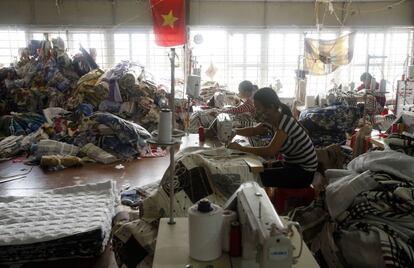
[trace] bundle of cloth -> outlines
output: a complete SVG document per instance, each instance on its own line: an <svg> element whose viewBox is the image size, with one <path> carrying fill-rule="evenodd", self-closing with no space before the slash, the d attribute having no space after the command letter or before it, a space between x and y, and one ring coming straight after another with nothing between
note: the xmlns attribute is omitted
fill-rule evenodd
<svg viewBox="0 0 414 268"><path fill-rule="evenodd" d="M80 76L76 73L71 60L65 51L63 40L59 37L51 41L45 40L32 44L34 49L25 49L22 54L20 60L15 69L17 75L12 78L9 76L5 79L4 84L7 89L18 88L28 88L41 85L54 88L64 93L73 88Z"/></svg>
<svg viewBox="0 0 414 268"><path fill-rule="evenodd" d="M103 252L110 238L112 219L115 214L115 208L118 203L115 182L107 181L102 183L81 185L61 188L45 191L28 197L0 197L0 247L0 264L13 264L58 259L95 257Z"/></svg>
<svg viewBox="0 0 414 268"><path fill-rule="evenodd" d="M34 132L33 132L26 136L22 135L17 136L13 135L9 136L5 138L0 141L0 161L9 160L14 156L29 150L32 145L43 139L47 139L48 135L44 133L42 129L40 129Z"/></svg>
<svg viewBox="0 0 414 268"><path fill-rule="evenodd" d="M324 197L309 207L297 209L291 213L293 219L299 221L304 229L304 236L312 251L321 253L322 261L330 267L414 267L414 200L413 196L414 190L414 158L405 154L389 150L390 151L374 151L361 155L350 162L345 170L327 170L325 173L329 182Z"/></svg>
<svg viewBox="0 0 414 268"><path fill-rule="evenodd" d="M5 115L0 117L0 137L8 136L13 135L27 135L33 132L38 130L46 120L42 115L35 113L13 113L9 115Z"/></svg>
<svg viewBox="0 0 414 268"><path fill-rule="evenodd" d="M32 112L41 113L42 109L49 107L59 107L65 105L65 95L54 87L38 86L40 87L20 88L15 88L4 90L7 94L4 95L4 108L1 113L14 112Z"/></svg>
<svg viewBox="0 0 414 268"><path fill-rule="evenodd" d="M227 200L238 188L244 182L258 180L258 174L252 173L245 160L250 158L259 159L256 156L224 148L210 148L188 147L178 152L175 163L174 192L174 205L173 209L175 217L186 217L188 208L201 199L206 198L218 205L224 205ZM170 172L168 169L160 182L137 189L143 200L139 210L140 218L135 218L115 224L113 231L113 246L118 266L123 267L151 267L155 245L159 220L162 217L167 217L170 208L169 201L170 185L169 181Z"/></svg>
<svg viewBox="0 0 414 268"><path fill-rule="evenodd" d="M404 135L395 134L391 134L386 138L384 139L384 143L389 146L393 150L401 152L411 156L414 156L414 148L413 139Z"/></svg>
<svg viewBox="0 0 414 268"><path fill-rule="evenodd" d="M151 134L143 127L133 122L121 118L113 114L97 112L90 118L100 124L105 126L110 129L108 135L102 135L99 142L100 147L124 158L130 158L134 156L138 156L141 152L147 149L147 145L146 140L151 138Z"/></svg>
<svg viewBox="0 0 414 268"><path fill-rule="evenodd" d="M325 146L336 143L341 144L345 144L346 140L346 133L352 133L356 126L360 117L360 111L358 108L342 104L340 105L335 105L324 108L312 108L302 111L299 118L299 122L306 128L315 146Z"/></svg>
<svg viewBox="0 0 414 268"><path fill-rule="evenodd" d="M82 76L77 82L76 87L72 93L71 93L70 97L67 102L68 108L74 108L82 103L87 103L91 104L95 108L99 107L100 102L106 99L109 93L109 88L103 83L98 83L99 78L103 75L103 71L99 69L96 69Z"/></svg>

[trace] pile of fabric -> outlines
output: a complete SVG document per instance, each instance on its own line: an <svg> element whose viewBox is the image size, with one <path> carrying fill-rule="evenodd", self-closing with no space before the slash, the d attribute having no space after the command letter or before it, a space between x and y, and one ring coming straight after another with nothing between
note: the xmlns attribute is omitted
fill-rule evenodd
<svg viewBox="0 0 414 268"><path fill-rule="evenodd" d="M312 108L302 111L299 118L300 123L306 128L315 146L325 146L336 143L341 144L345 144L346 140L346 133L352 133L356 126L360 117L360 110L356 107L345 105L334 105L323 108Z"/></svg>
<svg viewBox="0 0 414 268"><path fill-rule="evenodd" d="M110 237L112 220L115 214L115 208L118 202L117 198L115 182L109 181L103 183L82 185L49 190L32 196L22 197L1 197L0 210L1 217L0 222L0 264L11 264L58 259L86 257L94 257L100 255L104 250Z"/></svg>
<svg viewBox="0 0 414 268"><path fill-rule="evenodd" d="M175 217L186 217L188 208L201 199L206 198L218 205L223 205L232 194L237 190L241 183L258 179L258 174L252 173L249 167L244 159L258 157L223 148L211 149L193 147L188 147L177 154L175 169L174 187L175 197L173 210ZM119 267L151 267L158 227L159 218L168 216L169 207L169 170L167 170L161 182L156 183L136 190L144 200L140 206L140 217L130 219L116 224L113 230L113 246L117 262Z"/></svg>
<svg viewBox="0 0 414 268"><path fill-rule="evenodd" d="M200 98L203 103L208 103L210 107L222 108L226 105L237 106L240 102L240 100L234 92L230 91L224 86L220 86L217 82L210 81L205 83L201 86L200 93Z"/></svg>
<svg viewBox="0 0 414 268"><path fill-rule="evenodd" d="M405 154L393 151L374 151L359 156L349 163L346 170L329 170L325 172L329 182L326 191L325 198L310 207L297 209L293 214L294 219L300 222L304 230L304 236L312 251L319 252L322 257L321 261L331 267L414 267L414 200L413 196L414 190L414 158Z"/></svg>
<svg viewBox="0 0 414 268"><path fill-rule="evenodd" d="M401 152L411 156L414 156L414 145L413 138L403 135L395 134L391 134L386 138L384 139L384 143L389 146L393 150Z"/></svg>
<svg viewBox="0 0 414 268"><path fill-rule="evenodd" d="M47 37L44 41L31 40L27 48L22 50L20 61L15 66L0 69L0 145L2 149L0 158L7 159L19 153L31 151L34 156L37 143L43 139L48 139L48 143L54 141L75 146L81 148L89 143L104 151L99 153L96 148L87 151L91 155L99 154L98 162L111 162L115 159L128 159L135 158L147 150L145 140L150 137L149 131L157 129L160 110L168 105L169 92L167 88L154 82L151 75L144 70L144 66L128 61L123 61L106 71L100 69L86 50L80 47L80 53L71 57L67 54L64 42L60 37L49 41ZM176 128L184 129L185 116L187 110L186 101L176 99ZM64 154L50 151L47 159L42 163L53 163L61 161ZM42 134L25 139L26 136L39 130ZM26 144L21 144L29 140L35 144L32 149ZM71 156L85 157L80 149L80 154ZM41 158L35 157L35 161L40 162ZM104 153L111 155L103 158Z"/></svg>
<svg viewBox="0 0 414 268"><path fill-rule="evenodd" d="M133 159L147 152L148 148L146 142L151 136L149 132L142 126L109 113L97 112L85 117L82 112L73 113L67 111L61 108L54 107L43 110L42 124L36 125L37 131L31 132L35 127L30 128L31 124L20 124L26 127L24 132L20 131L13 135L7 137L0 141L0 146L1 150L0 159L8 159L19 153L27 152L31 155L28 160L33 164L43 163L43 167L54 170L69 166L65 165L60 165L65 161L76 162L77 164L69 165L74 166L81 164L85 161L89 161L107 164L112 163L118 160L129 159ZM12 119L13 125L16 125L19 121ZM69 156L73 156L69 159L61 159ZM82 158L82 161L74 158L73 157L77 157ZM81 120L77 117L81 114ZM49 163L57 163L53 166ZM53 155L53 159L49 158Z"/></svg>

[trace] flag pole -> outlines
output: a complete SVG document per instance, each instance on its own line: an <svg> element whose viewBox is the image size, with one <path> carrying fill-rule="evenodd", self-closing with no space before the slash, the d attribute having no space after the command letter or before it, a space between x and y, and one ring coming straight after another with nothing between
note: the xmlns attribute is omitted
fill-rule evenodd
<svg viewBox="0 0 414 268"><path fill-rule="evenodd" d="M172 113L172 137L174 133L175 119L175 48L171 48L171 51L169 56L171 65L171 81L170 104L170 109ZM175 146L171 146L170 149L170 183L169 187L170 193L169 192L170 198L170 218L168 224L172 225L176 223L175 222L173 215L174 195L174 185L175 167L175 163L174 156Z"/></svg>

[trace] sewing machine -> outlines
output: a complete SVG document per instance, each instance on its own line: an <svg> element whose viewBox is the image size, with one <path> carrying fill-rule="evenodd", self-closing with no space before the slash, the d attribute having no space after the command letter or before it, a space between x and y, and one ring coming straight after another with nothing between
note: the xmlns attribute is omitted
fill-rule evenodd
<svg viewBox="0 0 414 268"><path fill-rule="evenodd" d="M240 267L256 267L265 268L276 267L280 268L291 267L301 255L303 246L303 240L299 224L296 222L290 222L284 223L278 215L263 188L259 186L255 181L250 183L245 183L237 193L237 210L242 232L242 258ZM293 254L293 247L291 239L293 232L292 227L296 227L300 235L300 248L295 257Z"/></svg>
<svg viewBox="0 0 414 268"><path fill-rule="evenodd" d="M230 142L232 138L232 134L233 122L229 114L224 113L220 113L217 117L217 127L216 125L217 131L217 136L218 140L226 145Z"/></svg>
<svg viewBox="0 0 414 268"><path fill-rule="evenodd" d="M203 262L189 258L188 218L176 218L176 225L168 225L168 218L161 218L153 264L153 268L180 268L184 267L199 268L211 267L220 268L228 268L232 267L243 268L253 268L257 267L264 268L276 267L281 268L289 267L300 268L318 268L319 266L304 242L298 224L287 220L278 216L265 191L256 182L244 183L223 207L227 209L237 209L242 230L242 257L230 257L227 253L223 253L221 257L213 261Z"/></svg>

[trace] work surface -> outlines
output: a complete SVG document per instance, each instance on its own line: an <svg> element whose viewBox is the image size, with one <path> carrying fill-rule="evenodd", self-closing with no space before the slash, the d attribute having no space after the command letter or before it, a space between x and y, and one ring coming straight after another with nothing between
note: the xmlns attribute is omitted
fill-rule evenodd
<svg viewBox="0 0 414 268"><path fill-rule="evenodd" d="M0 163L0 180L7 177L14 177L20 174L26 174L24 178L2 183L0 183L0 195L24 196L50 189L74 185L99 182L111 179L116 181L118 189L123 185L128 184L132 186L141 186L155 181L161 179L169 164L169 153L165 157L151 158L144 158L126 162L121 162L108 165L91 163L86 163L83 167L77 168L69 168L58 171L44 171L38 166L28 166L21 162L25 159L20 158ZM200 145L196 134L191 134L182 138L181 148L192 146L199 146L208 147L218 145L217 142L209 141ZM118 169L114 167L121 163L125 168Z"/></svg>
<svg viewBox="0 0 414 268"><path fill-rule="evenodd" d="M242 267L241 263L241 258L230 258L228 254L224 254L217 260L206 262L195 261L189 257L188 218L175 218L176 224L170 225L167 223L168 219L163 217L160 222L156 248L153 265L154 268L178 268L185 267L189 264L194 268L214 267L219 268L238 268ZM304 244L302 254L297 263L292 266L295 268L318 268L319 266L313 257L306 245ZM300 244L299 234L294 229L294 235L292 239L292 242L295 248L294 251L294 255L296 255Z"/></svg>

